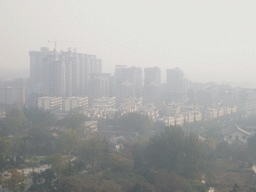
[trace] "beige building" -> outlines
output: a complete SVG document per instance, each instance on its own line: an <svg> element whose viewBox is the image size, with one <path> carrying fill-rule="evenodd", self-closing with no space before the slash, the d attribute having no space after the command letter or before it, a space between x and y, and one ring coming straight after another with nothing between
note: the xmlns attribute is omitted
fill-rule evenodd
<svg viewBox="0 0 256 192"><path fill-rule="evenodd" d="M232 112L232 113L236 113L237 111L237 107L235 106L231 108Z"/></svg>
<svg viewBox="0 0 256 192"><path fill-rule="evenodd" d="M199 111L194 111L194 115L195 119L196 122L201 121L202 121L203 117L201 112Z"/></svg>
<svg viewBox="0 0 256 192"><path fill-rule="evenodd" d="M227 114L231 114L232 113L232 109L229 107L227 107L224 109L225 111L226 116Z"/></svg>
<svg viewBox="0 0 256 192"><path fill-rule="evenodd" d="M93 100L92 105L93 108L106 109L111 108L115 108L115 97L99 97L101 98L97 98Z"/></svg>
<svg viewBox="0 0 256 192"><path fill-rule="evenodd" d="M189 112L185 114L185 122L188 123L193 123L195 121L195 117L194 113Z"/></svg>
<svg viewBox="0 0 256 192"><path fill-rule="evenodd" d="M206 120L210 120L214 119L218 117L218 110L214 108L208 108L204 113L204 119Z"/></svg>
<svg viewBox="0 0 256 192"><path fill-rule="evenodd" d="M218 117L220 117L224 115L225 114L225 110L223 108L219 108L218 111Z"/></svg>
<svg viewBox="0 0 256 192"><path fill-rule="evenodd" d="M241 128L236 125L232 126L234 127L230 127L222 130L222 134L224 138L225 141L231 144L232 142L239 141L243 143L244 144L248 143L247 142L247 139L253 136L254 135L250 133Z"/></svg>
<svg viewBox="0 0 256 192"><path fill-rule="evenodd" d="M159 119L159 112L155 107L154 105L146 105L148 106L144 106L140 108L139 113L145 115L146 115L154 122Z"/></svg>
<svg viewBox="0 0 256 192"><path fill-rule="evenodd" d="M62 109L62 97L50 97L46 96L48 97L42 97L38 98L37 103L38 108L40 108L46 110L57 111L61 111Z"/></svg>
<svg viewBox="0 0 256 192"><path fill-rule="evenodd" d="M0 108L0 119L7 117L6 116L6 111L4 109Z"/></svg>
<svg viewBox="0 0 256 192"><path fill-rule="evenodd" d="M120 109L122 111L132 112L137 111L142 107L143 100L141 99L143 98L128 97L130 98L125 98L120 104L119 110Z"/></svg>
<svg viewBox="0 0 256 192"><path fill-rule="evenodd" d="M169 125L175 126L175 122L176 122L175 118L171 116L170 117L164 116L163 118L163 122L164 122L166 126L171 126Z"/></svg>
<svg viewBox="0 0 256 192"><path fill-rule="evenodd" d="M165 115L168 116L172 116L179 115L181 111L181 109L180 104L170 104L166 106Z"/></svg>
<svg viewBox="0 0 256 192"><path fill-rule="evenodd" d="M88 107L88 97L69 97L67 98L63 101L63 105L64 111L69 111L75 108L84 108Z"/></svg>
<svg viewBox="0 0 256 192"><path fill-rule="evenodd" d="M176 126L183 126L184 124L184 117L180 115L180 116L175 117L176 122Z"/></svg>

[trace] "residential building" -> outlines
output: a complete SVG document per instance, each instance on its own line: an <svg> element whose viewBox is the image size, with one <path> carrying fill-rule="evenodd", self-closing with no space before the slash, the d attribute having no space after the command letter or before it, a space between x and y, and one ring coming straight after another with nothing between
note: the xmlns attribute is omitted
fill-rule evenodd
<svg viewBox="0 0 256 192"><path fill-rule="evenodd" d="M43 64L44 66L43 58L47 57L49 55L54 55L54 52L49 50L49 48L43 47L39 50L41 51L31 51L29 52L30 58L30 82L32 86L36 86L42 84L43 82L44 77L43 70Z"/></svg>
<svg viewBox="0 0 256 192"><path fill-rule="evenodd" d="M89 103L89 104L95 99L105 97L109 97L109 80L110 74L108 73L104 73L100 74L98 73L94 73L96 74L91 74L90 86Z"/></svg>
<svg viewBox="0 0 256 192"><path fill-rule="evenodd" d="M64 111L69 111L75 108L79 108L83 109L87 107L88 107L88 97L68 97L63 100L63 105Z"/></svg>
<svg viewBox="0 0 256 192"><path fill-rule="evenodd" d="M119 110L122 111L131 112L138 111L141 107L143 102L142 98L130 97L126 97L128 98L124 98L122 102L120 104Z"/></svg>
<svg viewBox="0 0 256 192"><path fill-rule="evenodd" d="M98 97L100 98L95 98L92 103L92 107L94 108L105 109L103 110L110 108L115 108L115 97Z"/></svg>
<svg viewBox="0 0 256 192"><path fill-rule="evenodd" d="M230 144L236 141L239 141L244 144L247 144L247 139L253 136L254 135L250 133L241 128L237 125L234 125L230 127L222 130L222 134L224 138L224 140Z"/></svg>
<svg viewBox="0 0 256 192"><path fill-rule="evenodd" d="M52 56L48 56L43 59L43 73L44 77L43 82L43 93L45 96L56 97L65 97L66 93L66 89L65 64L63 60L62 59L58 60L56 59L54 55L50 55Z"/></svg>
<svg viewBox="0 0 256 192"><path fill-rule="evenodd" d="M2 119L6 117L6 110L5 110L1 108L0 109L0 119Z"/></svg>
<svg viewBox="0 0 256 192"><path fill-rule="evenodd" d="M167 75L166 80L166 85L168 100L170 102L181 103L187 100L188 83L188 79L185 78L182 70L178 68L173 68L175 69L167 69L166 71Z"/></svg>
<svg viewBox="0 0 256 192"><path fill-rule="evenodd" d="M156 103L159 101L160 97L160 93L161 77L161 72L160 68L156 67L151 67L153 68L145 68L144 71L145 78L144 79L144 88L143 99L145 103Z"/></svg>
<svg viewBox="0 0 256 192"><path fill-rule="evenodd" d="M37 100L37 107L42 109L45 110L49 110L54 112L57 111L61 111L62 109L62 97L51 97L47 96L45 97L39 97Z"/></svg>

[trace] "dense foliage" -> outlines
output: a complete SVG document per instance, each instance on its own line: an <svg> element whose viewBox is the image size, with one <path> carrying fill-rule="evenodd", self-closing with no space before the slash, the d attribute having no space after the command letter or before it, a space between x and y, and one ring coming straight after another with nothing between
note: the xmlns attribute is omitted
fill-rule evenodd
<svg viewBox="0 0 256 192"><path fill-rule="evenodd" d="M129 113L122 115L118 115L113 119L99 119L99 130L121 133L133 133L125 138L121 138L112 143L106 136L101 137L85 131L84 122L90 120L77 110L72 111L62 119L57 119L54 114L36 109L12 109L6 118L0 121L0 172L13 173L2 181L3 186L10 191L25 191L27 186L29 192L38 191L77 191L97 191L152 192L183 191L192 192L208 190L207 184L201 184L201 179L214 184L213 172L220 169L224 162L229 162L224 166L229 166L234 162L234 167L243 168L251 166L252 162L256 160L255 151L256 136L249 138L247 147L238 142L231 145L220 141L220 131L223 127L221 121L194 123L184 129L172 126L163 128L163 123L152 123L148 116L135 113ZM33 181L32 185L26 185L27 177L19 169L29 167L35 169L41 165L48 164L52 167L41 172L33 172L30 176ZM227 185L226 191L233 190L234 183ZM203 141L198 138L199 132L207 139ZM249 165L239 163L235 164L234 161L249 162ZM252 189L254 185L252 181L248 187ZM138 133L137 137L134 133Z"/></svg>

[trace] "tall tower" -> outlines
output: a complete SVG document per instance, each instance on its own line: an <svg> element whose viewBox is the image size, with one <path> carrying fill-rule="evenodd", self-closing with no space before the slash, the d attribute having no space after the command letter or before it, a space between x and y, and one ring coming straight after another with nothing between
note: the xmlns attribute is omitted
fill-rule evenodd
<svg viewBox="0 0 256 192"><path fill-rule="evenodd" d="M144 81L144 88L143 101L146 103L157 103L160 98L160 94L161 76L161 72L160 68L156 67L151 67L153 68L145 68L144 71L145 78Z"/></svg>
<svg viewBox="0 0 256 192"><path fill-rule="evenodd" d="M149 68L145 68L144 71L145 78L144 79L144 86L146 86L153 82L157 84L161 84L161 69L157 67L153 67Z"/></svg>
<svg viewBox="0 0 256 192"><path fill-rule="evenodd" d="M43 59L44 64L43 65L43 73L44 77L43 82L43 91L44 95L48 96L65 97L66 93L66 78L65 65L64 60L60 59L61 60L56 60L54 55L50 56L47 56L47 57Z"/></svg>
<svg viewBox="0 0 256 192"><path fill-rule="evenodd" d="M125 82L127 82L131 83L132 87L132 96L134 97L138 97L138 98L142 96L142 72L141 68L137 67L133 67L127 68L127 66L123 65L118 65L117 67L116 65L115 73L117 90L119 89L120 91L119 87Z"/></svg>
<svg viewBox="0 0 256 192"><path fill-rule="evenodd" d="M108 97L109 95L109 80L110 74L108 73L103 73L101 74L97 73L95 74L91 74L90 86L89 99L89 103L91 103L93 99L101 97Z"/></svg>
<svg viewBox="0 0 256 192"><path fill-rule="evenodd" d="M187 97L188 85L188 79L185 78L184 75L183 71L179 68L175 68L173 69L167 69L166 71L167 75L166 84L167 93L169 100L169 102L183 102L185 101Z"/></svg>
<svg viewBox="0 0 256 192"><path fill-rule="evenodd" d="M53 51L49 51L49 49L45 47L43 47L39 50L41 51L31 51L29 52L30 58L30 82L32 86L38 86L43 83L43 58L47 57L49 55L54 55L54 53Z"/></svg>

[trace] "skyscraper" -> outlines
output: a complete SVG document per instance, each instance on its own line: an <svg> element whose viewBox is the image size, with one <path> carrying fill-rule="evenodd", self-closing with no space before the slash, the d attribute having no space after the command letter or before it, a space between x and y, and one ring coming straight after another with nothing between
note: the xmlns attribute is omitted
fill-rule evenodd
<svg viewBox="0 0 256 192"><path fill-rule="evenodd" d="M53 55L54 53L55 52L51 51L47 48L45 47L43 47L39 50L41 51L31 51L29 52L30 58L30 82L32 86L38 86L43 83L43 58L44 58L49 55Z"/></svg>
<svg viewBox="0 0 256 192"><path fill-rule="evenodd" d="M127 68L127 66L123 65L117 65L115 71L116 82L117 90L118 92L120 85L121 85L125 82L128 82L132 84L132 93L131 93L133 97L138 97L138 98L142 96L142 72L141 68L132 66L134 67Z"/></svg>
<svg viewBox="0 0 256 192"><path fill-rule="evenodd" d="M49 96L65 97L66 93L66 86L65 65L64 60L60 59L56 60L54 55L50 55L43 59L43 76L44 74L43 83L43 91L44 95Z"/></svg>
<svg viewBox="0 0 256 192"><path fill-rule="evenodd" d="M42 91L45 96L60 96L64 97L79 96L84 96L88 95L89 91L89 85L91 81L91 74L101 74L102 68L102 62L99 58L98 60L95 55L88 55L81 53L77 53L75 49L72 52L70 48L65 52L49 51L49 48L41 48L41 51L30 51L30 63L31 71L30 69L31 93L33 90L41 90L37 88L42 86Z"/></svg>
<svg viewBox="0 0 256 192"><path fill-rule="evenodd" d="M157 103L160 97L160 93L161 77L161 72L160 68L156 67L152 67L150 68L145 68L144 71L145 78L144 80L144 84L143 101L146 103Z"/></svg>
<svg viewBox="0 0 256 192"><path fill-rule="evenodd" d="M142 97L142 72L141 68L137 67L133 67L135 66L128 68L126 70L126 77L125 77L127 81L131 82L133 86L132 87L132 96L135 97L139 98Z"/></svg>
<svg viewBox="0 0 256 192"><path fill-rule="evenodd" d="M90 104L93 100L93 99L101 97L108 97L109 95L109 80L110 74L108 73L103 73L101 74L97 73L93 73L95 74L91 74L89 98L89 102Z"/></svg>
<svg viewBox="0 0 256 192"><path fill-rule="evenodd" d="M166 90L169 102L176 102L176 103L185 101L187 97L188 85L188 79L185 78L184 75L183 71L179 68L175 68L173 69L167 69L166 71L167 75L166 84Z"/></svg>
<svg viewBox="0 0 256 192"><path fill-rule="evenodd" d="M151 67L149 68L145 68L144 71L145 78L144 79L144 86L146 86L154 82L155 83L160 85L161 83L161 69L157 67Z"/></svg>

